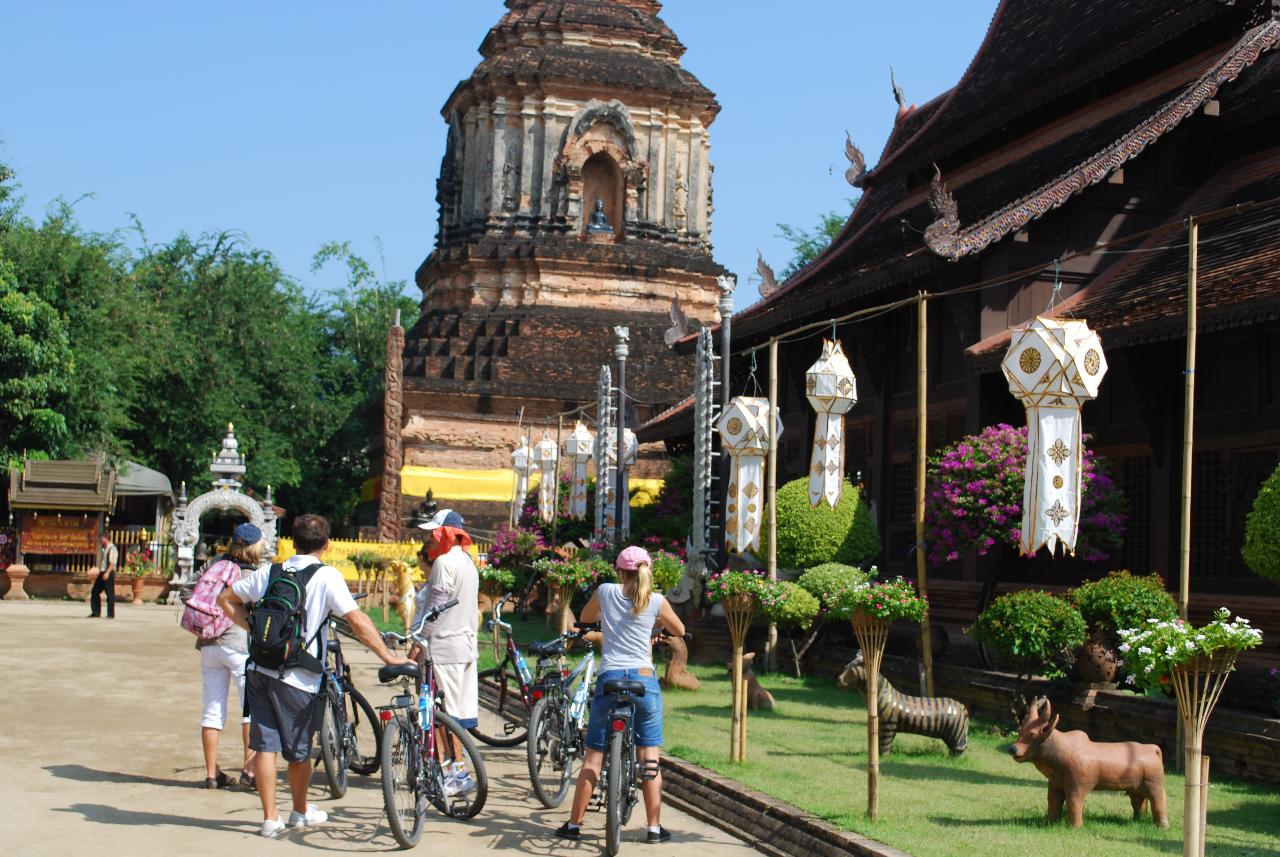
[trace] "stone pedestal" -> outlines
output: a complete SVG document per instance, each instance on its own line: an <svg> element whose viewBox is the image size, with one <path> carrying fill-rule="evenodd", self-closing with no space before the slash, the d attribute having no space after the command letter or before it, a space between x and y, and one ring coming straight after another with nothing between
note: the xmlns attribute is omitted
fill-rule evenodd
<svg viewBox="0 0 1280 857"><path fill-rule="evenodd" d="M9 580L10 584L8 591L4 596L4 600L17 601L29 600L29 597L25 591L24 586L29 570L24 564L14 564L9 566L5 572Z"/></svg>

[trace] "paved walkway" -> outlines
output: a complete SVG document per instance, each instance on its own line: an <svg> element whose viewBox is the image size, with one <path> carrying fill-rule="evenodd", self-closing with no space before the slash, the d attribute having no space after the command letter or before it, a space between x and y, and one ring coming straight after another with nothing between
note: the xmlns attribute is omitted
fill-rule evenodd
<svg viewBox="0 0 1280 857"><path fill-rule="evenodd" d="M312 800L330 813L330 824L274 842L256 836L262 814L255 794L236 790L205 791L197 725L200 708L199 665L192 637L177 626L173 607L119 604L115 621L84 619L88 609L72 602L0 602L0 818L0 853L28 855L267 854L300 849L353 852L384 852L398 849L385 824L379 779L353 776L346 798L333 802L321 788L322 773L313 782ZM593 854L603 852L602 815L589 813L582 842L568 844L547 835L567 816L567 809L544 811L530 794L522 746L513 750L485 749L491 792L483 813L471 822L457 822L430 811L420 848L457 857L484 854ZM724 833L665 806L663 821L674 833L666 852L714 857L757 853ZM372 657L349 641L357 682L376 706L389 694L377 686ZM223 769L238 770L239 739L232 731L220 749ZM643 809L636 808L624 850L643 850ZM287 812L287 786L281 778L280 796Z"/></svg>

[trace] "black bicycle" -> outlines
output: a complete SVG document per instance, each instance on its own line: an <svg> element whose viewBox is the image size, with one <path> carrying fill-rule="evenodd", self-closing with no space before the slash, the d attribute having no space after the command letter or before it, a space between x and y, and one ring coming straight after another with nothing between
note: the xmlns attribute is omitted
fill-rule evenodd
<svg viewBox="0 0 1280 857"><path fill-rule="evenodd" d="M372 706L352 683L350 668L343 656L338 633L341 621L330 618L320 703L323 707L319 732L320 758L316 765L323 764L330 793L335 798L342 798L348 790L348 770L368 777L379 769L379 749L383 729Z"/></svg>
<svg viewBox="0 0 1280 857"><path fill-rule="evenodd" d="M547 809L559 806L565 798L577 764L585 755L585 738L588 708L596 666L595 650L591 648L571 673L561 667L561 661L570 643L581 639L588 632L580 629L563 634L555 640L531 646L529 650L539 656L538 669L544 677L538 687L541 692L529 716L529 736L526 746L528 767L535 796Z"/></svg>
<svg viewBox="0 0 1280 857"><path fill-rule="evenodd" d="M606 717L606 749L598 788L593 795L593 806L604 808L606 816L606 853L611 857L620 850L622 829L627 823L638 800L637 783L657 779L659 772L658 760L638 761L634 739L635 700L645 694L644 684L638 681L622 680L604 681L602 693L612 697ZM660 628L655 631L655 638L663 639L675 636ZM579 625L579 630L588 631L599 627ZM683 638L690 641L693 635L686 633Z"/></svg>

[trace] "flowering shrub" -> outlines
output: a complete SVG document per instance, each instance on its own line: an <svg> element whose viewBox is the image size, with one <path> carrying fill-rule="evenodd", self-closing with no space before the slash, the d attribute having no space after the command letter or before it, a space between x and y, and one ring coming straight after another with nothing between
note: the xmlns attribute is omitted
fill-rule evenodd
<svg viewBox="0 0 1280 857"><path fill-rule="evenodd" d="M496 593L504 593L512 591L515 587L516 579L514 572L509 569L501 568L491 565L486 565L478 569L481 589L485 591Z"/></svg>
<svg viewBox="0 0 1280 857"><path fill-rule="evenodd" d="M1229 609L1219 608L1210 623L1198 629L1180 619L1162 621L1155 618L1149 618L1137 627L1119 630L1118 634L1123 641L1119 647L1129 674L1125 682L1145 688L1153 688L1167 683L1167 676L1177 667L1197 657L1210 657L1219 652L1255 648L1262 643L1262 633L1250 625L1249 620L1239 616L1232 619Z"/></svg>
<svg viewBox="0 0 1280 857"><path fill-rule="evenodd" d="M742 595L750 596L754 600L757 611L766 617L773 615L774 611L780 610L787 596L777 582L769 579L767 571L756 569L744 571L727 571L718 573L709 577L707 585L707 596L713 602L721 602L732 597Z"/></svg>
<svg viewBox="0 0 1280 857"><path fill-rule="evenodd" d="M865 613L880 619L891 620L905 619L918 623L924 619L928 607L926 599L918 594L912 584L899 577L893 580L853 586L841 592L829 614L835 618L851 618L856 613Z"/></svg>
<svg viewBox="0 0 1280 857"><path fill-rule="evenodd" d="M966 631L973 639L988 646L1002 660L1007 662L1023 675L1041 674L1051 677L1063 677L1071 651L1083 643L1086 633L1085 623L1078 609L1064 599L1044 591L1025 590L1005 594L997 598L981 613L973 626Z"/></svg>
<svg viewBox="0 0 1280 857"><path fill-rule="evenodd" d="M588 560L575 557L553 559L546 557L534 561L533 567L549 585L575 589L586 588L596 582L596 576L600 571L599 565Z"/></svg>
<svg viewBox="0 0 1280 857"><path fill-rule="evenodd" d="M490 562L495 566L510 569L528 565L546 551L546 544L542 533L535 528L518 527L513 529L504 524L500 526L496 532L492 548L489 553Z"/></svg>
<svg viewBox="0 0 1280 857"><path fill-rule="evenodd" d="M930 459L925 511L928 559L935 565L959 559L966 550L974 548L983 556L999 541L1017 549L1021 535L1022 504L1028 448L1026 427L1015 428L1006 424L985 427L980 434L967 436ZM1126 520L1123 497L1110 475L1104 459L1086 446L1083 457L1081 518L1075 553L1089 562L1102 562L1117 554L1122 546Z"/></svg>
<svg viewBox="0 0 1280 857"><path fill-rule="evenodd" d="M140 548L130 552L124 567L124 571L127 576L144 577L155 574L155 566L150 548Z"/></svg>
<svg viewBox="0 0 1280 857"><path fill-rule="evenodd" d="M826 563L812 567L801 574L797 581L798 585L815 598L819 605L819 611L826 619L845 618L831 615L831 610L845 591L858 586L866 585L877 572L876 566L872 566L868 573L857 567L836 563Z"/></svg>
<svg viewBox="0 0 1280 857"><path fill-rule="evenodd" d="M651 568L654 588L660 591L664 591L675 587L685 574L685 566L680 557L664 550L651 551L652 564Z"/></svg>
<svg viewBox="0 0 1280 857"><path fill-rule="evenodd" d="M1082 617L1090 630L1097 630L1113 636L1119 629L1135 627L1152 616L1158 620L1173 620L1177 615L1177 605L1165 588L1163 579L1157 574L1136 577L1126 570L1110 572L1105 578L1087 582L1069 592L1068 597L1079 609Z"/></svg>

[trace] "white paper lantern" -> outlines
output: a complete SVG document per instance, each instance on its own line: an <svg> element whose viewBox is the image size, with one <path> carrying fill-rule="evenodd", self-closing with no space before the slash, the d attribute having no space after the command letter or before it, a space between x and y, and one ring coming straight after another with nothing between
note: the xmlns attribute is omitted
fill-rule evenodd
<svg viewBox="0 0 1280 857"><path fill-rule="evenodd" d="M569 516L576 520L585 520L587 505L587 464L594 454L595 437L582 422L578 421L573 430L564 441L563 451L572 468L572 478L569 508Z"/></svg>
<svg viewBox="0 0 1280 857"><path fill-rule="evenodd" d="M726 500L726 550L739 553L759 548L762 513L765 505L764 463L770 446L782 433L781 418L775 417L772 438L769 429L769 399L760 397L736 397L731 399L721 416L718 424L723 450L731 457L730 478Z"/></svg>
<svg viewBox="0 0 1280 857"><path fill-rule="evenodd" d="M815 508L825 499L833 509L840 503L844 478L845 449L843 440L844 416L857 402L856 379L839 342L824 340L821 357L806 371L806 396L817 413L809 480L809 503Z"/></svg>
<svg viewBox="0 0 1280 857"><path fill-rule="evenodd" d="M519 507L528 493L530 477L536 466L533 450L530 446L526 437L521 437L516 448L511 453L512 466L516 474L516 488L513 502Z"/></svg>
<svg viewBox="0 0 1280 857"><path fill-rule="evenodd" d="M1081 404L1096 397L1108 365L1097 334L1089 329L1085 320L1036 317L1025 329L1015 330L1001 366L1013 393L1026 406L1028 429L1028 454L1024 489L1020 552L1029 557L1045 544L1054 552L1060 541L1068 552L1074 553L1081 505L1083 447L1081 425Z"/></svg>
<svg viewBox="0 0 1280 857"><path fill-rule="evenodd" d="M534 446L533 453L540 473L539 494L539 516L545 522L551 523L555 519L558 488L558 461L559 451L557 445L548 432L544 432L543 438Z"/></svg>

